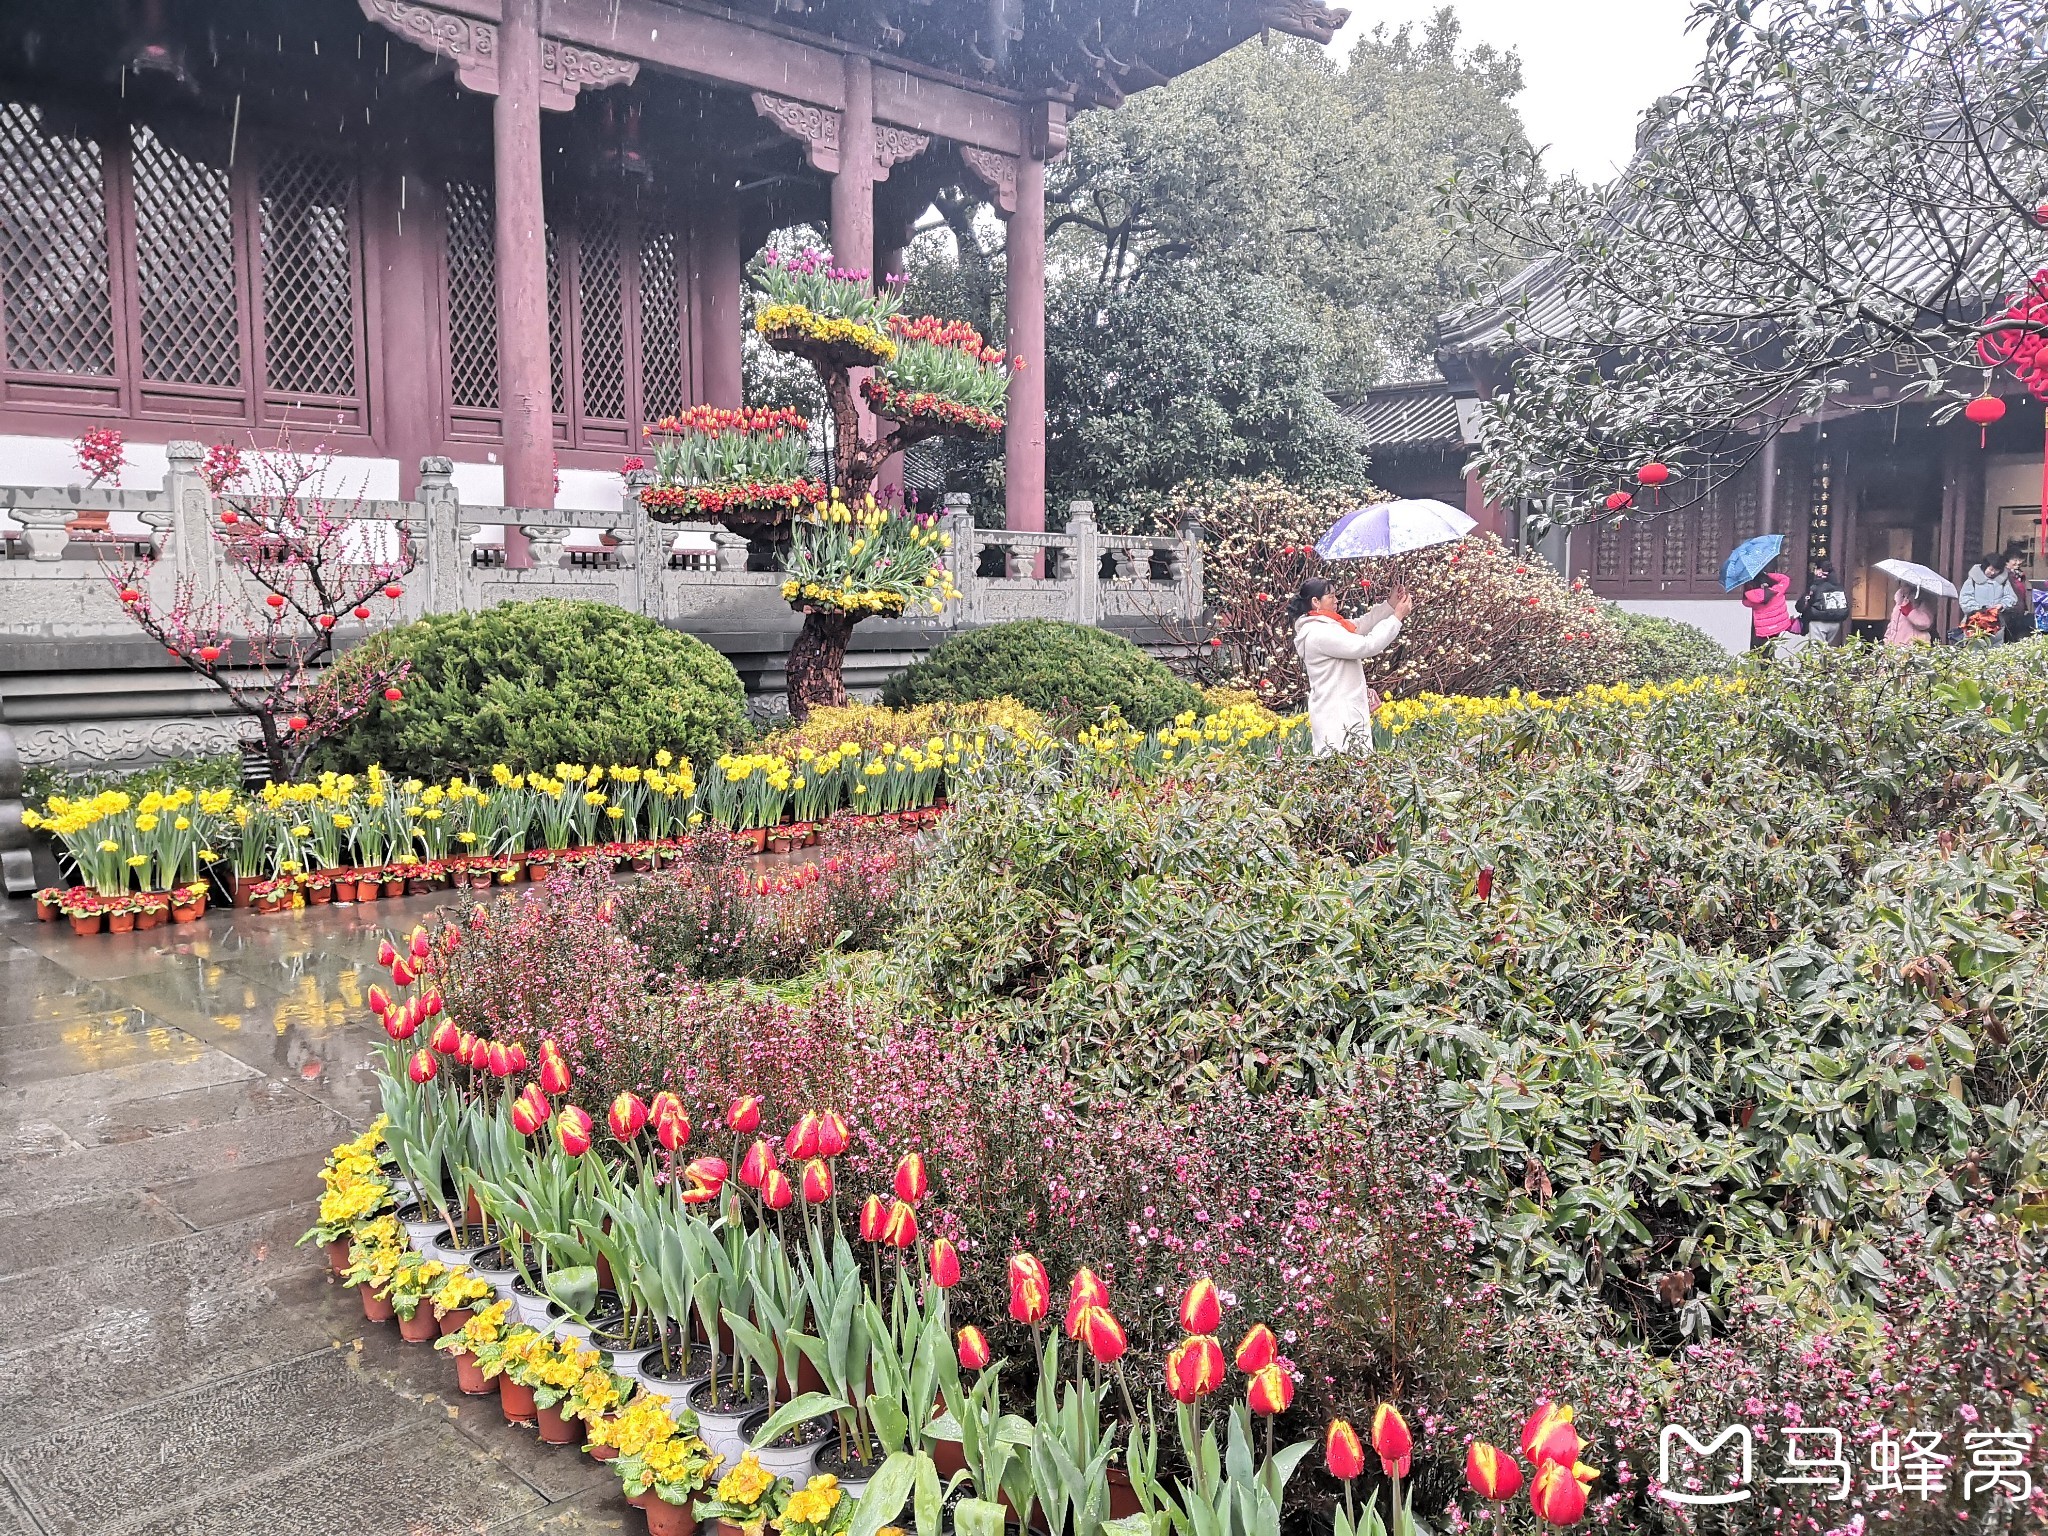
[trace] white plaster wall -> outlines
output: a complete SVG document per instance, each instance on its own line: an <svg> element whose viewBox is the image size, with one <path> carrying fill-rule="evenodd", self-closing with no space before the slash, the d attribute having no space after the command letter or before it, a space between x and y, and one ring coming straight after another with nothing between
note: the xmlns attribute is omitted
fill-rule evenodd
<svg viewBox="0 0 2048 1536"><path fill-rule="evenodd" d="M1723 600L1617 600L1616 605L1623 609L1690 624L1704 631L1732 654L1747 651L1750 640L1749 610L1736 596Z"/></svg>

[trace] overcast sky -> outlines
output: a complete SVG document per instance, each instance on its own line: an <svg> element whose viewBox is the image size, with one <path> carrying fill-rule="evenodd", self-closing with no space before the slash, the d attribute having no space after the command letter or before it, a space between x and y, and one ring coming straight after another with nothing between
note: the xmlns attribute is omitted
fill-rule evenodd
<svg viewBox="0 0 2048 1536"><path fill-rule="evenodd" d="M1517 102L1533 143L1546 147L1545 165L1555 172L1574 171L1587 180L1605 180L1632 152L1636 119L1644 108L1688 79L1702 49L1698 37L1685 31L1692 0L1449 0L1462 23L1462 43L1486 42L1519 53L1526 85ZM1349 0L1353 17L1334 42L1339 50L1380 23L1424 22L1445 0Z"/></svg>

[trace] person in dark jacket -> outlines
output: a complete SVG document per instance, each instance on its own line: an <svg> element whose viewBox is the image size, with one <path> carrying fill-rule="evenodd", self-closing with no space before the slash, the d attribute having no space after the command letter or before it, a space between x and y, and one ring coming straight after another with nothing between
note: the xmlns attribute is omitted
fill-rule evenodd
<svg viewBox="0 0 2048 1536"><path fill-rule="evenodd" d="M2037 632L2036 607L2032 590L2026 576L2026 562L2024 550L2010 546L2006 551L2005 571L2008 582L2015 594L2016 601L2004 611L2004 640L2008 645L2031 637Z"/></svg>
<svg viewBox="0 0 2048 1536"><path fill-rule="evenodd" d="M1808 587L1796 605L1810 641L1828 646L1840 645L1847 630L1851 609L1849 594L1835 576L1830 561L1818 560L1810 567Z"/></svg>

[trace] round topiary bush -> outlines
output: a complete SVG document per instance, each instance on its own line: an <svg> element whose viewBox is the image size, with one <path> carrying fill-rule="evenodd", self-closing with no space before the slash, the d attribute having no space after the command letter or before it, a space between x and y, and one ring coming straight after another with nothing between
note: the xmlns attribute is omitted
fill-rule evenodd
<svg viewBox="0 0 2048 1536"><path fill-rule="evenodd" d="M518 771L551 768L557 763L644 765L662 748L701 761L722 751L747 731L743 686L730 662L706 643L635 613L597 602L549 599L503 603L482 612L435 615L379 634L338 661L320 688L332 698L347 698L354 676L379 660L410 663L400 702L375 700L371 709L323 743L316 758L324 766L355 770L374 762L396 773L431 778L503 762Z"/></svg>
<svg viewBox="0 0 2048 1536"><path fill-rule="evenodd" d="M925 659L888 680L882 700L893 708L1009 697L1045 713L1071 709L1092 715L1113 707L1134 727L1154 730L1185 711L1207 712L1202 695L1129 640L1090 626L1046 620L1025 620L983 627L943 642Z"/></svg>
<svg viewBox="0 0 2048 1536"><path fill-rule="evenodd" d="M1618 627L1622 647L1620 680L1635 683L1666 682L1729 671L1734 658L1716 639L1694 625L1658 616L1626 610L1608 603L1608 616Z"/></svg>

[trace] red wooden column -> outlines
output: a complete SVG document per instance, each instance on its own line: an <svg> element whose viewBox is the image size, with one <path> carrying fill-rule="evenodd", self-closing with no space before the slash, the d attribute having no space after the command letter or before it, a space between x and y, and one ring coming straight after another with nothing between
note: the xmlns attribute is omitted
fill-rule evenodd
<svg viewBox="0 0 2048 1536"><path fill-rule="evenodd" d="M1050 103L1032 107L1024 136L1025 152L1016 160L1014 204L1006 229L1007 301L1007 350L1025 365L1011 380L1005 438L1005 484L1006 526L1014 530L1043 531L1046 511L1045 387L1045 229L1045 160L1065 146L1063 110Z"/></svg>
<svg viewBox="0 0 2048 1536"><path fill-rule="evenodd" d="M701 346L703 401L717 407L737 408L743 404L742 288L743 262L740 241L738 200L728 179L708 188L700 203L695 244L699 267L699 289L703 302L703 315L697 331Z"/></svg>
<svg viewBox="0 0 2048 1536"><path fill-rule="evenodd" d="M863 56L849 55L844 58L845 104L841 120L838 166L832 180L830 206L832 246L835 264L843 268L869 269L874 258L874 186L877 158L874 116L872 63Z"/></svg>
<svg viewBox="0 0 2048 1536"><path fill-rule="evenodd" d="M505 500L509 508L547 509L554 505L553 422L540 118L541 78L540 0L501 0L494 123L496 296L500 394L504 420Z"/></svg>

